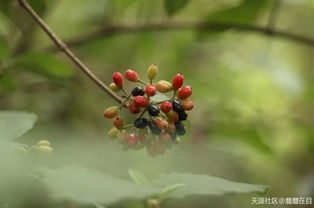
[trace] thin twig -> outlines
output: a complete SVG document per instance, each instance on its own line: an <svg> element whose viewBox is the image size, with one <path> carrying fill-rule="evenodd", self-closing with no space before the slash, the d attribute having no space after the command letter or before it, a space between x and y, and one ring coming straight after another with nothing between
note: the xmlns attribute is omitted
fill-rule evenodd
<svg viewBox="0 0 314 208"><path fill-rule="evenodd" d="M32 8L27 2L26 0L18 0L22 8L23 8L30 14L40 27L41 27L54 43L60 51L62 51L69 59L97 85L110 96L115 100L120 103L124 101L117 95L105 84L83 63L68 47L49 27L41 18Z"/></svg>
<svg viewBox="0 0 314 208"><path fill-rule="evenodd" d="M237 24L229 23L218 23L212 22L208 23L200 22L164 22L160 23L149 23L141 25L124 25L108 26L82 36L77 37L66 41L67 45L71 47L77 47L81 45L85 44L92 40L95 40L117 34L138 33L142 32L163 31L186 30L201 30L205 31L231 29L241 32L251 32L258 33L263 35L286 39L304 44L310 46L314 46L314 38L306 37L300 35L294 34L288 32L265 27L250 25ZM56 52L55 48L50 47L45 49L47 51Z"/></svg>

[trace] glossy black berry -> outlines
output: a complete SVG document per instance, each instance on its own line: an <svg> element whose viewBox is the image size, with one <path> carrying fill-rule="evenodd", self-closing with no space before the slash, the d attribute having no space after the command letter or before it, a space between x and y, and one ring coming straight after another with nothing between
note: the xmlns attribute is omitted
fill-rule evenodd
<svg viewBox="0 0 314 208"><path fill-rule="evenodd" d="M183 108L183 107L180 101L178 100L173 100L172 103L173 110L177 112L178 110L182 110Z"/></svg>
<svg viewBox="0 0 314 208"><path fill-rule="evenodd" d="M145 90L141 87L137 87L133 88L133 89L131 93L134 97L137 96L143 96L145 94Z"/></svg>
<svg viewBox="0 0 314 208"><path fill-rule="evenodd" d="M187 119L187 113L183 110L178 110L177 112L179 116L179 120L182 121Z"/></svg>
<svg viewBox="0 0 314 208"><path fill-rule="evenodd" d="M158 116L160 112L160 110L158 106L153 104L150 104L148 107L148 111L149 115L154 116Z"/></svg>
<svg viewBox="0 0 314 208"><path fill-rule="evenodd" d="M141 129L142 128L146 128L144 127L148 126L149 122L148 119L144 118L137 118L134 122L134 126L137 128Z"/></svg>
<svg viewBox="0 0 314 208"><path fill-rule="evenodd" d="M149 127L152 133L156 135L157 135L161 134L162 130L157 127L156 122L155 120L151 120L149 123Z"/></svg>
<svg viewBox="0 0 314 208"><path fill-rule="evenodd" d="M176 134L180 136L184 135L185 133L185 129L184 124L180 121L176 121L178 122L174 122L174 124L176 128Z"/></svg>

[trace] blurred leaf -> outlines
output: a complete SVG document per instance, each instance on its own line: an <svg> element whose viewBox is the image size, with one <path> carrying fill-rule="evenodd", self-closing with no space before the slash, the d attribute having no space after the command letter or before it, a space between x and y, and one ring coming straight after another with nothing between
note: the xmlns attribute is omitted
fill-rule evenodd
<svg viewBox="0 0 314 208"><path fill-rule="evenodd" d="M190 0L164 0L164 6L166 11L169 16L172 16L173 15L181 9L182 9L186 6L189 1Z"/></svg>
<svg viewBox="0 0 314 208"><path fill-rule="evenodd" d="M10 52L9 44L8 43L6 39L4 38L6 37L0 36L0 63L6 58L9 56Z"/></svg>
<svg viewBox="0 0 314 208"><path fill-rule="evenodd" d="M173 197L179 198L183 198L190 195L223 195L229 193L237 193L260 192L264 192L268 186L262 185L256 185L229 181L224 179L207 175L200 175L188 173L173 173L168 175L162 175L152 182L159 187L162 186L166 186L170 184L182 183L187 185L172 194Z"/></svg>
<svg viewBox="0 0 314 208"><path fill-rule="evenodd" d="M164 200L168 198L177 190L186 186L186 184L180 183L181 184L176 184L169 186L162 190L158 197L158 198L160 201Z"/></svg>
<svg viewBox="0 0 314 208"><path fill-rule="evenodd" d="M152 97L150 97L151 101L155 102L159 102L171 99L166 95L158 92L157 93L157 94Z"/></svg>
<svg viewBox="0 0 314 208"><path fill-rule="evenodd" d="M0 89L4 89L6 91L14 91L17 87L17 85L15 77L11 74L7 73L2 73L4 74L0 74Z"/></svg>
<svg viewBox="0 0 314 208"><path fill-rule="evenodd" d="M31 6L37 13L41 15L42 14L43 14L46 9L46 1L44 0L28 0L28 1Z"/></svg>
<svg viewBox="0 0 314 208"><path fill-rule="evenodd" d="M251 23L255 21L259 13L267 4L269 0L261 0L257 1L247 0L243 0L239 5L209 14L206 19L207 22L218 22L231 23L246 24Z"/></svg>
<svg viewBox="0 0 314 208"><path fill-rule="evenodd" d="M107 207L100 205L102 204L96 203L92 203L94 204L96 208L105 208Z"/></svg>
<svg viewBox="0 0 314 208"><path fill-rule="evenodd" d="M27 54L17 57L14 64L15 66L20 67L26 70L48 77L48 78L65 77L71 76L73 74L73 70L71 66L64 60L60 59L55 56L49 54L39 53L27 53Z"/></svg>
<svg viewBox="0 0 314 208"><path fill-rule="evenodd" d="M141 173L134 169L129 169L128 172L131 178L136 184L141 185L145 185L149 184L149 180Z"/></svg>
<svg viewBox="0 0 314 208"><path fill-rule="evenodd" d="M31 113L24 112L10 111L0 111L0 132L1 132L0 136L0 140L3 140L14 139L21 136L22 135L32 128L37 118L35 114Z"/></svg>
<svg viewBox="0 0 314 208"><path fill-rule="evenodd" d="M158 192L158 189L146 186L140 186L134 183L96 171L74 166L72 167L66 167L55 170L44 170L45 175L43 181L47 186L53 197L59 199L71 199L79 202L109 204L117 202L121 200L130 199L142 199L148 197L153 194Z"/></svg>

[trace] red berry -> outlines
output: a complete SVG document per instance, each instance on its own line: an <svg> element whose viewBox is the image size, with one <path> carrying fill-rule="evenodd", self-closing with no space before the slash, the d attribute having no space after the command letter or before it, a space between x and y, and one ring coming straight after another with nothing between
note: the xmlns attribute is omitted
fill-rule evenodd
<svg viewBox="0 0 314 208"><path fill-rule="evenodd" d="M138 138L134 135L136 134L131 133L133 134L129 134L126 139L127 141L127 143L129 147L133 147L137 145L138 141Z"/></svg>
<svg viewBox="0 0 314 208"><path fill-rule="evenodd" d="M124 79L121 73L119 72L115 72L112 76L113 81L116 85L117 86L120 88L122 88L124 84Z"/></svg>
<svg viewBox="0 0 314 208"><path fill-rule="evenodd" d="M194 106L194 104L192 100L184 100L182 103L183 109L187 111L192 110Z"/></svg>
<svg viewBox="0 0 314 208"><path fill-rule="evenodd" d="M134 99L134 103L139 107L147 107L149 103L148 99L143 96L135 96Z"/></svg>
<svg viewBox="0 0 314 208"><path fill-rule="evenodd" d="M107 108L104 112L104 117L109 118L113 118L118 114L120 110L119 107L114 106L112 107Z"/></svg>
<svg viewBox="0 0 314 208"><path fill-rule="evenodd" d="M124 126L124 120L121 116L117 116L114 120L113 123L116 128L120 130L122 130Z"/></svg>
<svg viewBox="0 0 314 208"><path fill-rule="evenodd" d="M160 129L166 129L168 126L168 122L166 120L158 119L156 121L156 126Z"/></svg>
<svg viewBox="0 0 314 208"><path fill-rule="evenodd" d="M178 95L179 98L184 100L185 99L191 96L192 92L192 87L190 86L185 86L179 90Z"/></svg>
<svg viewBox="0 0 314 208"><path fill-rule="evenodd" d="M130 104L129 102L128 109L131 113L136 114L140 112L140 108L136 105L134 101L133 100Z"/></svg>
<svg viewBox="0 0 314 208"><path fill-rule="evenodd" d="M151 84L147 86L145 90L147 95L150 96L154 96L156 94L157 90L158 89L154 86L156 85Z"/></svg>
<svg viewBox="0 0 314 208"><path fill-rule="evenodd" d="M168 113L171 109L172 111L172 103L168 101L164 101L166 102L163 102L161 106L161 110L165 113Z"/></svg>
<svg viewBox="0 0 314 208"><path fill-rule="evenodd" d="M180 74L178 74L174 76L172 83L172 88L175 90L180 89L178 88L182 87L184 80L184 76Z"/></svg>
<svg viewBox="0 0 314 208"><path fill-rule="evenodd" d="M134 70L130 70L130 69L126 71L125 75L126 79L132 82L137 82L139 79L139 75Z"/></svg>

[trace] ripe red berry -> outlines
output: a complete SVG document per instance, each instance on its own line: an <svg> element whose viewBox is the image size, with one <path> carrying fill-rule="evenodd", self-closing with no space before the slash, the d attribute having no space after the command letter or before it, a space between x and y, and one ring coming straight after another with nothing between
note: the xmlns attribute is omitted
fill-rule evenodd
<svg viewBox="0 0 314 208"><path fill-rule="evenodd" d="M156 85L151 84L147 86L145 90L147 95L150 96L154 96L156 94L157 90L158 89L154 86Z"/></svg>
<svg viewBox="0 0 314 208"><path fill-rule="evenodd" d="M184 100L182 103L183 109L187 111L192 110L194 106L194 104L192 100Z"/></svg>
<svg viewBox="0 0 314 208"><path fill-rule="evenodd" d="M138 141L138 138L134 135L136 134L131 133L133 134L130 134L128 135L126 141L127 139L127 143L129 147L133 147L137 145Z"/></svg>
<svg viewBox="0 0 314 208"><path fill-rule="evenodd" d="M130 69L126 71L125 75L126 79L132 82L137 82L139 79L139 75L134 70L130 70Z"/></svg>
<svg viewBox="0 0 314 208"><path fill-rule="evenodd" d="M130 104L129 102L128 109L131 113L136 114L140 112L140 110L139 106L136 105L134 101L133 100Z"/></svg>
<svg viewBox="0 0 314 208"><path fill-rule="evenodd" d="M184 80L184 76L180 74L178 74L174 76L172 83L172 88L175 90L180 89L178 88L182 87Z"/></svg>
<svg viewBox="0 0 314 208"><path fill-rule="evenodd" d="M143 96L135 96L134 99L134 103L139 107L147 107L149 103L148 99Z"/></svg>
<svg viewBox="0 0 314 208"><path fill-rule="evenodd" d="M121 130L123 129L124 125L124 120L121 116L117 116L113 121L114 126L118 129Z"/></svg>
<svg viewBox="0 0 314 208"><path fill-rule="evenodd" d="M161 109L164 113L168 113L171 109L172 111L173 106L172 108L172 103L168 101L164 102L163 102L161 106Z"/></svg>
<svg viewBox="0 0 314 208"><path fill-rule="evenodd" d="M124 84L124 79L121 73L119 72L115 72L112 76L113 81L116 85L117 86L120 88L122 88Z"/></svg>
<svg viewBox="0 0 314 208"><path fill-rule="evenodd" d="M179 90L178 95L179 98L184 100L185 99L191 96L192 92L192 87L190 86L185 86Z"/></svg>

